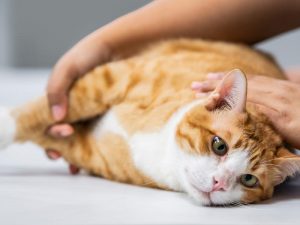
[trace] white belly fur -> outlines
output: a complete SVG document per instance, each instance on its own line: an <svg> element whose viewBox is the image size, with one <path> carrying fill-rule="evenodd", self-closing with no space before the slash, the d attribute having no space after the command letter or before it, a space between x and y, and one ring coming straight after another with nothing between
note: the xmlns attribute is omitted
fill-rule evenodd
<svg viewBox="0 0 300 225"><path fill-rule="evenodd" d="M94 130L94 134L96 138L100 138L104 134L108 132L120 135L126 140L129 145L133 161L137 169L156 182L169 188L174 190L181 191L182 189L178 177L178 163L179 163L176 152L179 148L175 140L175 135L176 127L183 117L185 113L193 107L201 102L199 99L189 104L180 108L169 120L163 128L156 132L148 133L137 132L131 136L128 135L126 131L121 125L112 108L100 119Z"/></svg>

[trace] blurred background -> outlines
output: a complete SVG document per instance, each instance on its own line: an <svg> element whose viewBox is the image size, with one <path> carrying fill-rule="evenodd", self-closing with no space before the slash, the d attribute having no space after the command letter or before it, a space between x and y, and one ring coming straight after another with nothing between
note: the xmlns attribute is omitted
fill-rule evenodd
<svg viewBox="0 0 300 225"><path fill-rule="evenodd" d="M14 145L6 151L0 151L0 224L125 224L219 224L297 224L299 211L299 183L286 186L276 193L281 193L272 203L267 201L263 204L243 207L199 207L176 193L146 189L126 185L82 175L74 177L68 175L67 166L63 160L54 163L47 159L39 147L29 143L24 146ZM0 112L2 106L14 107L35 98L43 93L52 67L61 56L80 39L100 27L116 18L140 7L151 1L143 0L0 0ZM300 64L300 31L299 29L259 44L257 47L272 52L284 68Z"/></svg>
<svg viewBox="0 0 300 225"><path fill-rule="evenodd" d="M0 68L51 68L63 53L83 37L98 28L118 17L142 6L151 1L143 0L84 0L53 0L49 1L33 0L0 0ZM281 64L285 67L300 64L300 31L299 29L266 41L258 45L258 47L273 53Z"/></svg>

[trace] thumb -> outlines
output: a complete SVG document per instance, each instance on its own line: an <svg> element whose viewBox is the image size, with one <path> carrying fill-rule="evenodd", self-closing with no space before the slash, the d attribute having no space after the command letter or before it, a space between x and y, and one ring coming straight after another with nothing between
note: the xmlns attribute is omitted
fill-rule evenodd
<svg viewBox="0 0 300 225"><path fill-rule="evenodd" d="M49 104L54 120L59 121L61 121L65 117L67 113L68 103L68 93L73 83L77 78L77 74L70 70L66 72L61 70L58 68L59 69L54 69L53 73L52 73L48 82L47 89L47 95Z"/></svg>
<svg viewBox="0 0 300 225"><path fill-rule="evenodd" d="M59 121L63 120L67 113L67 103L68 105L67 95L65 94L48 94L48 98L51 109L52 117L53 115L54 120Z"/></svg>

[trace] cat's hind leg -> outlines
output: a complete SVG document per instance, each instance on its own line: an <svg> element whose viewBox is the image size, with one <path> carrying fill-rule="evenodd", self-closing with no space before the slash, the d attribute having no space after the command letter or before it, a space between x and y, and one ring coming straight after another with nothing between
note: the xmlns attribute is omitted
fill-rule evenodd
<svg viewBox="0 0 300 225"><path fill-rule="evenodd" d="M40 108L39 113L33 113L29 104L27 110L24 108L17 113L13 110L3 109L0 110L0 150L15 142L31 141L39 145L43 148L57 149L66 161L75 166L81 168L94 175L100 176L111 180L151 187L161 187L146 177L136 169L130 155L129 147L126 142L121 136L108 133L99 139L94 136L93 131L94 125L96 121L92 120L83 122L78 122L74 124L74 131L73 135L63 139L51 137L47 133L45 129L48 123L44 123L49 112Z"/></svg>

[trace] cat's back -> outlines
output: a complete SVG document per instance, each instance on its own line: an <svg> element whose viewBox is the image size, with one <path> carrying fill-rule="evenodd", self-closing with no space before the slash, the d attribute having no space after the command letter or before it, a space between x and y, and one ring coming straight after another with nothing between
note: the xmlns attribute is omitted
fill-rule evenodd
<svg viewBox="0 0 300 225"><path fill-rule="evenodd" d="M163 41L151 45L135 57L133 59L137 62L143 65L144 69L151 69L150 65L163 69L170 75L174 73L174 70L178 71L182 71L188 74L188 72L197 72L198 76L202 77L201 74L216 71L227 71L237 67L248 74L258 74L280 78L282 78L282 71L272 56L256 49L242 44L217 41L212 41L197 39L177 39L173 40Z"/></svg>
<svg viewBox="0 0 300 225"><path fill-rule="evenodd" d="M173 113L180 107L194 99L194 95L190 87L191 82L196 80L200 81L205 79L207 74L211 72L229 71L238 67L247 74L257 74L279 78L283 78L283 73L277 64L270 56L243 45L194 39L175 39L161 42L151 45L146 49L133 57L119 62L108 64L107 67L114 71L121 72L113 68L122 65L132 76L134 81L127 93L125 99L119 104L114 106L112 110L114 111L123 127L130 132L138 130L156 130L163 126Z"/></svg>

